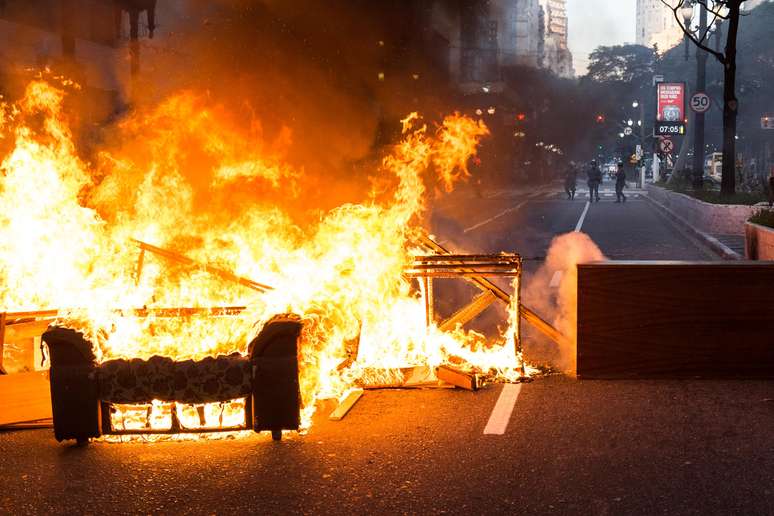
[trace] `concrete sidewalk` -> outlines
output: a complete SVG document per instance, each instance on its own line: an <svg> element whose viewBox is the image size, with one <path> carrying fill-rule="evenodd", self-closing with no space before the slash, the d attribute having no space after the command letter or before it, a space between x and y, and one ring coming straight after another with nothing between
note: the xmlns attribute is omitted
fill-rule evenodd
<svg viewBox="0 0 774 516"><path fill-rule="evenodd" d="M709 232L703 231L687 221L682 216L666 206L663 203L656 199L649 192L644 197L666 216L667 218L689 234L703 243L716 254L724 260L740 260L744 259L744 251L745 243L743 234L732 234L717 232Z"/></svg>

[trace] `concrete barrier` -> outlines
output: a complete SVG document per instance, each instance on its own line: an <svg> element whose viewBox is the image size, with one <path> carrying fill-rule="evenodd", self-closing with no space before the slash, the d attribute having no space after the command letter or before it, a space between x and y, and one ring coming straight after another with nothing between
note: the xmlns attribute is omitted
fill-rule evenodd
<svg viewBox="0 0 774 516"><path fill-rule="evenodd" d="M646 185L648 195L687 223L705 233L719 235L737 235L741 236L745 234L745 223L759 207L754 206L713 204L701 201L689 196L652 185Z"/></svg>
<svg viewBox="0 0 774 516"><path fill-rule="evenodd" d="M774 261L774 228L771 228L753 223L746 222L745 227L745 257L750 260L759 260Z"/></svg>

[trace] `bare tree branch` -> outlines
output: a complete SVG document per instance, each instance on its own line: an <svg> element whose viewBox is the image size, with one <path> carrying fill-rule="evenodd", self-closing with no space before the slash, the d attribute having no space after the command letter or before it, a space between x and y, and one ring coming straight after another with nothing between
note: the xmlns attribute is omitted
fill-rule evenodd
<svg viewBox="0 0 774 516"><path fill-rule="evenodd" d="M714 56L721 64L725 65L727 60L725 55L712 49L704 44L703 43L704 38L701 40L697 39L695 35L690 31L680 19L678 11L684 4L686 0L680 0L674 8L665 0L660 0L663 4L673 12L676 21L686 37L688 37L697 47Z"/></svg>

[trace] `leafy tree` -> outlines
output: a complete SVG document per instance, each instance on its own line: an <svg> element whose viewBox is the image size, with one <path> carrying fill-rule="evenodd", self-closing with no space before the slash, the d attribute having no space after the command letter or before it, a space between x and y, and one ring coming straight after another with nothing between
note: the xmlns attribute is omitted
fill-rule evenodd
<svg viewBox="0 0 774 516"><path fill-rule="evenodd" d="M614 150L620 159L626 157L633 152L638 143L644 146L651 144L649 138L642 141L639 137L641 131L635 125L633 134L622 139L618 136L625 130L624 119L640 120L640 108L635 108L631 105L636 99L647 113L652 106L653 100L650 90L658 56L656 48L650 48L639 45L599 46L590 56L590 63L587 75L581 78L579 86L594 113L584 119L589 121L584 124L588 134L607 152Z"/></svg>
<svg viewBox="0 0 774 516"><path fill-rule="evenodd" d="M630 84L650 80L656 60L656 53L654 49L639 45L628 44L613 46L602 46L593 51L590 57L590 62L588 70L588 79L598 83L626 83Z"/></svg>

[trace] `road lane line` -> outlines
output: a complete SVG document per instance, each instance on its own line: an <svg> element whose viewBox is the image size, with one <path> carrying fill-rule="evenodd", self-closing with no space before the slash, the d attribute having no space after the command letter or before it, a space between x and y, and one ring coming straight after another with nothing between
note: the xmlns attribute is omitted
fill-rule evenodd
<svg viewBox="0 0 774 516"><path fill-rule="evenodd" d="M505 384L502 390L483 432L486 435L503 435L507 428L514 407L521 389L521 383L515 384Z"/></svg>
<svg viewBox="0 0 774 516"><path fill-rule="evenodd" d="M574 232L580 232L584 221L590 206L590 201L587 201L583 211L579 220L575 228Z"/></svg>
<svg viewBox="0 0 774 516"><path fill-rule="evenodd" d="M528 201L522 201L522 202L513 207L509 208L498 214L475 225L463 230L464 234L477 229L492 222L497 219L507 214L517 210L521 208Z"/></svg>

